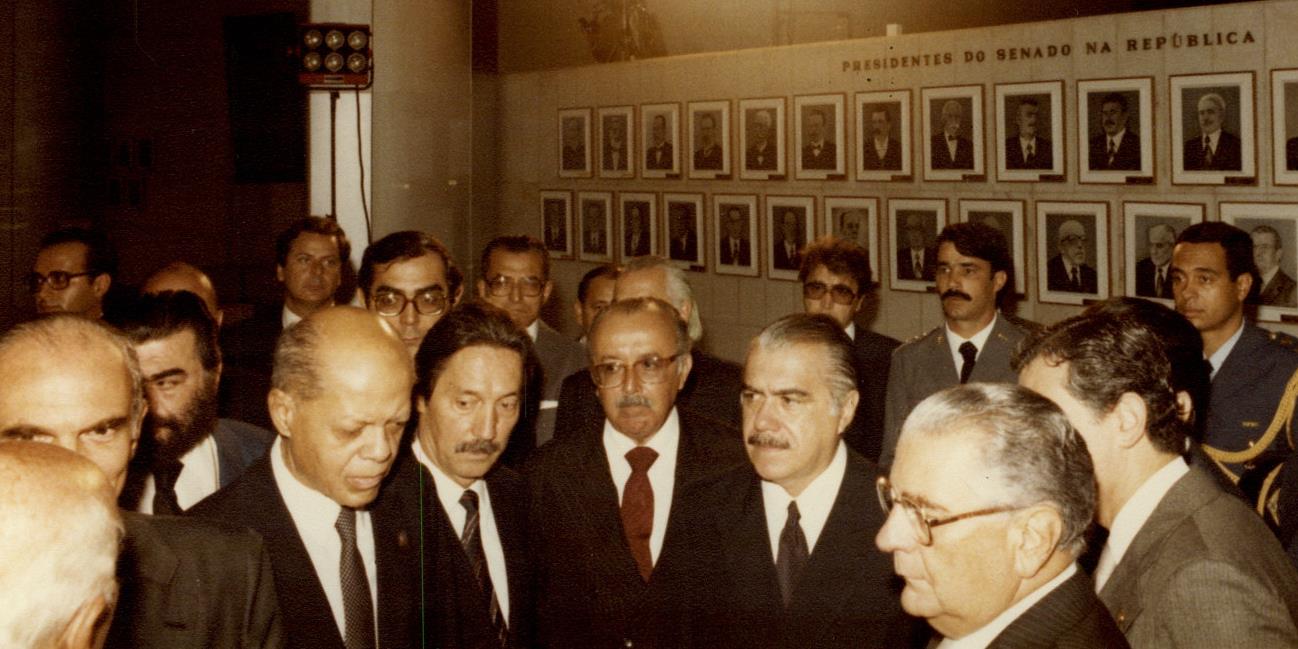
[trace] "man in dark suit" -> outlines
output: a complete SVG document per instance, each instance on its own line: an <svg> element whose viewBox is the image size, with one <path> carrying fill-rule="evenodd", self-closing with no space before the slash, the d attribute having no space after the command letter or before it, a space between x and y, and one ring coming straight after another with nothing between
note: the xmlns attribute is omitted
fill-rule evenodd
<svg viewBox="0 0 1298 649"><path fill-rule="evenodd" d="M650 254L651 246L651 235L640 205L631 204L626 207L626 215L624 223L624 245L622 253L623 257L635 257Z"/></svg>
<svg viewBox="0 0 1298 649"><path fill-rule="evenodd" d="M1251 230L1254 259L1259 276L1259 284L1261 288L1258 295L1258 302L1263 305L1286 307L1298 307L1298 300L1295 295L1298 284L1280 267L1285 249L1279 234L1272 226L1262 225Z"/></svg>
<svg viewBox="0 0 1298 649"><path fill-rule="evenodd" d="M1101 98L1100 122L1103 132L1090 140L1089 145L1088 167L1092 171L1120 170L1125 171L1140 171L1142 162L1140 135L1128 129L1128 101L1121 93L1110 93Z"/></svg>
<svg viewBox="0 0 1298 649"><path fill-rule="evenodd" d="M669 250L669 256L672 260L700 263L695 222L696 215L684 205L677 204L669 206L668 222Z"/></svg>
<svg viewBox="0 0 1298 649"><path fill-rule="evenodd" d="M1298 170L1298 137L1288 138L1286 145L1286 165L1285 170L1292 171Z"/></svg>
<svg viewBox="0 0 1298 649"><path fill-rule="evenodd" d="M1139 260L1136 266L1136 296L1143 297L1172 299L1173 295L1170 268L1172 252L1176 237L1176 231L1170 224L1158 223L1149 227L1146 232L1148 256Z"/></svg>
<svg viewBox="0 0 1298 649"><path fill-rule="evenodd" d="M589 254L600 255L613 253L608 248L605 227L605 217L602 203L592 201L586 203L583 224L584 234L582 252Z"/></svg>
<svg viewBox="0 0 1298 649"><path fill-rule="evenodd" d="M1224 99L1218 93L1207 93L1200 97L1197 104L1197 111L1200 130L1200 135L1185 141L1183 148L1184 169L1188 171L1242 171L1242 150L1240 140L1238 136L1222 129L1226 108Z"/></svg>
<svg viewBox="0 0 1298 649"><path fill-rule="evenodd" d="M269 560L261 538L238 528L182 518L123 512L125 535L117 569L120 592L107 646L144 648L283 647L285 643ZM136 446L147 406L141 372L128 340L95 320L60 314L17 326L0 339L0 436L4 440L45 440L86 457L103 471L117 496L125 485L128 464Z"/></svg>
<svg viewBox="0 0 1298 649"><path fill-rule="evenodd" d="M867 251L853 241L826 237L815 242L806 249L799 274L802 290L804 308L807 313L828 315L841 325L852 341L859 399L856 413L842 437L849 447L876 462L882 446L886 384L892 352L900 345L899 341L858 326L854 320L872 291L871 273Z"/></svg>
<svg viewBox="0 0 1298 649"><path fill-rule="evenodd" d="M932 136L930 142L931 167L936 170L973 170L974 166L972 141L960 134L963 123L964 109L956 99L945 101L941 110L942 126L941 132Z"/></svg>
<svg viewBox="0 0 1298 649"><path fill-rule="evenodd" d="M578 342L585 344L595 317L609 305L613 300L615 282L620 269L616 264L607 263L595 267L585 273L578 285L576 299L573 305L575 319L581 325L582 335Z"/></svg>
<svg viewBox="0 0 1298 649"><path fill-rule="evenodd" d="M1295 646L1298 642L1298 574L1273 535L1252 508L1222 491L1208 471L1183 459L1194 418L1194 395L1182 388L1193 373L1192 383L1202 384L1208 368L1199 349L1186 349L1183 340L1195 340L1186 321L1159 304L1144 301L1121 308L1102 305L1049 327L1026 342L1016 357L1021 384L1057 403L1082 436L1093 459L1098 493L1096 522L1110 531L1094 574L1098 593L1132 647ZM1173 273L1183 273L1178 244Z"/></svg>
<svg viewBox="0 0 1298 649"><path fill-rule="evenodd" d="M893 136L891 119L889 110L884 105L876 105L869 112L868 130L872 133L872 137L865 139L861 160L863 168L867 170L891 170L900 171L902 166L901 145Z"/></svg>
<svg viewBox="0 0 1298 649"><path fill-rule="evenodd" d="M826 140L827 119L823 110L813 108L808 110L804 134L805 143L802 150L802 168L810 170L834 170L837 166L836 146L834 142Z"/></svg>
<svg viewBox="0 0 1298 649"><path fill-rule="evenodd" d="M1087 263L1086 237L1084 229L1080 222L1070 219L1061 224L1056 234L1057 254L1049 259L1047 265L1047 290L1054 291L1095 294L1098 290L1098 276L1096 270Z"/></svg>
<svg viewBox="0 0 1298 649"><path fill-rule="evenodd" d="M747 266L751 265L751 243L749 237L749 224L746 216L737 205L732 205L727 209L724 222L725 235L719 243L720 251L720 264L729 265Z"/></svg>
<svg viewBox="0 0 1298 649"><path fill-rule="evenodd" d="M778 169L777 157L780 153L773 138L774 118L772 111L768 109L758 109L751 114L751 120L748 126L747 148L745 154L745 169L759 171L774 171Z"/></svg>
<svg viewBox="0 0 1298 649"><path fill-rule="evenodd" d="M588 163L586 153L584 120L576 117L567 117L562 120L563 129L562 142L561 170L570 171L582 171L587 169Z"/></svg>
<svg viewBox="0 0 1298 649"><path fill-rule="evenodd" d="M1095 509L1096 495L1094 472L1085 442L1058 407L1036 393L1014 385L977 383L952 388L928 397L915 408L903 429L889 478L878 482L881 503L889 513L876 541L879 548L894 555L894 569L906 582L901 598L905 611L926 619L942 635L963 645L1004 649L1036 647L1128 647L1127 642L1094 591L1093 583L1077 565Z"/></svg>
<svg viewBox="0 0 1298 649"><path fill-rule="evenodd" d="M723 158L721 148L717 143L716 120L712 113L702 113L697 118L697 125L700 145L693 153L693 162L695 170L721 170L723 165Z"/></svg>
<svg viewBox="0 0 1298 649"><path fill-rule="evenodd" d="M926 235L925 230L919 218L915 215L911 215L907 218L904 233L904 245L897 250L897 270L899 279L925 281L934 281L936 267L936 247L926 245Z"/></svg>
<svg viewBox="0 0 1298 649"><path fill-rule="evenodd" d="M774 243L773 267L778 270L796 270L801 267L802 259L801 248L805 245L804 234L798 215L791 210L785 210L780 218L780 239Z"/></svg>
<svg viewBox="0 0 1298 649"><path fill-rule="evenodd" d="M1021 100L1018 105L1016 120L1018 135L1006 138L1006 168L1014 170L1050 170L1053 166L1053 158L1051 141L1038 135L1039 103L1035 98L1028 97Z"/></svg>
<svg viewBox="0 0 1298 649"><path fill-rule="evenodd" d="M646 169L655 170L670 170L674 167L673 148L672 142L667 138L667 129L666 118L663 114L653 115L651 129L651 143L646 149Z"/></svg>
<svg viewBox="0 0 1298 649"><path fill-rule="evenodd" d="M375 314L354 307L340 306L319 310L285 332L276 347L274 383L267 402L279 436L267 454L232 484L192 508L193 515L251 528L267 540L289 646L337 649L380 646L391 649L415 646L413 610L418 596L410 569L415 563L416 531L396 507L377 496L396 455L399 439L410 414L410 391L415 379L407 350Z"/></svg>
<svg viewBox="0 0 1298 649"><path fill-rule="evenodd" d="M602 158L601 169L608 171L627 171L629 162L628 157L625 118L621 115L608 115L603 118L604 140L602 148Z"/></svg>

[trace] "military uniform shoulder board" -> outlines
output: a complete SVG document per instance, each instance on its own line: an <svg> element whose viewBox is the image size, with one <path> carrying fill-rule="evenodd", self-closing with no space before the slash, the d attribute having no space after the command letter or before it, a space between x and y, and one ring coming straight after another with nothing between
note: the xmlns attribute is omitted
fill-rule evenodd
<svg viewBox="0 0 1298 649"><path fill-rule="evenodd" d="M1298 351L1298 338L1284 332L1268 331L1270 343L1280 346L1287 349Z"/></svg>
<svg viewBox="0 0 1298 649"><path fill-rule="evenodd" d="M909 344L916 343L922 340L937 331L941 327L935 327L935 328L926 332L919 334L915 335L909 339L908 339L902 344Z"/></svg>

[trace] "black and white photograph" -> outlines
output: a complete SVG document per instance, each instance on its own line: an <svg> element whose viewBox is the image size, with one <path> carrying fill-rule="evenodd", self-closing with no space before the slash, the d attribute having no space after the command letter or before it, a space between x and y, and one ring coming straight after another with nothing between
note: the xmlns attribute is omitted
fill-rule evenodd
<svg viewBox="0 0 1298 649"><path fill-rule="evenodd" d="M679 137L680 105L675 103L647 104L640 107L642 155L641 178L658 178L679 177L681 173Z"/></svg>
<svg viewBox="0 0 1298 649"><path fill-rule="evenodd" d="M1101 300L1108 297L1108 202L1064 202L1038 201L1036 205L1036 222L1038 297L1041 302L1081 305L1090 300Z"/></svg>
<svg viewBox="0 0 1298 649"><path fill-rule="evenodd" d="M1013 289L1016 295L1026 295L1026 260L1024 200L973 200L959 199L959 213L960 221L982 223L995 229L1003 235L1013 260Z"/></svg>
<svg viewBox="0 0 1298 649"><path fill-rule="evenodd" d="M728 178L732 174L730 142L730 101L726 100L690 102L687 106L688 122L688 134L687 139L690 144L689 167L689 179L705 179Z"/></svg>
<svg viewBox="0 0 1298 649"><path fill-rule="evenodd" d="M765 200L765 227L767 234L767 277L771 279L796 280L801 265L803 249L815 236L815 199L810 196L774 196L768 195Z"/></svg>
<svg viewBox="0 0 1298 649"><path fill-rule="evenodd" d="M659 249L658 242L657 194L653 193L629 192L620 192L618 196L618 211L620 218L621 241L619 255L623 261L638 257L657 253Z"/></svg>
<svg viewBox="0 0 1298 649"><path fill-rule="evenodd" d="M705 269L705 243L704 202L703 195L698 193L663 193L664 214L666 214L668 259L678 266L686 269L701 271Z"/></svg>
<svg viewBox="0 0 1298 649"><path fill-rule="evenodd" d="M578 259L584 261L607 262L612 261L612 234L613 230L612 207L612 194L608 192L578 192L577 197L579 224L579 240Z"/></svg>
<svg viewBox="0 0 1298 649"><path fill-rule="evenodd" d="M845 97L841 94L794 96L795 150L795 166L796 178L818 180L844 178L846 173L845 125L844 120Z"/></svg>
<svg viewBox="0 0 1298 649"><path fill-rule="evenodd" d="M924 292L935 286L937 256L936 238L947 222L947 203L945 199L913 199L899 198L888 200L889 251L891 278L890 287L895 290Z"/></svg>
<svg viewBox="0 0 1298 649"><path fill-rule="evenodd" d="M997 179L1001 181L1064 181L1065 167L1063 85L1060 80L1034 83L1000 84L995 86L997 166Z"/></svg>
<svg viewBox="0 0 1298 649"><path fill-rule="evenodd" d="M911 92L907 90L855 93L855 117L856 180L887 181L906 179L912 177L911 144Z"/></svg>
<svg viewBox="0 0 1298 649"><path fill-rule="evenodd" d="M740 178L748 180L778 179L786 176L785 146L785 98L778 98L743 99L738 102L739 123L739 149L743 155Z"/></svg>
<svg viewBox="0 0 1298 649"><path fill-rule="evenodd" d="M1273 175L1275 185L1298 185L1298 69L1280 69L1271 71L1272 127Z"/></svg>
<svg viewBox="0 0 1298 649"><path fill-rule="evenodd" d="M1152 77L1084 80L1077 82L1078 119L1079 129L1077 146L1080 183L1120 183L1152 181L1155 167L1152 95Z"/></svg>
<svg viewBox="0 0 1298 649"><path fill-rule="evenodd" d="M1221 202L1219 206L1221 220L1239 227L1250 234L1253 244L1253 255L1257 273L1255 280L1261 285L1253 291L1258 307L1258 320L1280 322L1287 316L1298 315L1298 203L1271 203Z"/></svg>
<svg viewBox="0 0 1298 649"><path fill-rule="evenodd" d="M1249 184L1255 181L1254 72L1240 72L1226 74L1174 75L1170 77L1173 184L1224 184L1228 182Z"/></svg>
<svg viewBox="0 0 1298 649"><path fill-rule="evenodd" d="M1204 204L1186 203L1163 203L1123 201L1125 295L1160 300L1170 305L1173 298L1171 268L1171 260L1176 238L1187 226L1204 221L1205 208Z"/></svg>
<svg viewBox="0 0 1298 649"><path fill-rule="evenodd" d="M714 248L715 270L718 274L749 276L757 276L760 271L759 263L760 259L758 197L754 195L714 194L712 198L715 244Z"/></svg>
<svg viewBox="0 0 1298 649"><path fill-rule="evenodd" d="M634 120L634 106L618 106L598 108L596 112L600 146L599 161L599 178L633 178L635 173Z"/></svg>
<svg viewBox="0 0 1298 649"><path fill-rule="evenodd" d="M592 140L591 108L567 108L559 110L558 117L559 140L558 138L559 176L567 178L590 178L592 174L591 144Z"/></svg>
<svg viewBox="0 0 1298 649"><path fill-rule="evenodd" d="M924 160L925 180L950 181L985 180L983 124L983 85L928 88L921 89L921 99L925 148Z"/></svg>
<svg viewBox="0 0 1298 649"><path fill-rule="evenodd" d="M572 192L560 190L541 190L540 195L540 204L542 240L551 258L559 259L572 258L574 253L572 242Z"/></svg>
<svg viewBox="0 0 1298 649"><path fill-rule="evenodd" d="M821 230L836 237L854 242L866 249L869 256L872 281L877 285L880 275L878 236L878 198L850 196L828 196L823 199L824 207L822 211L824 223Z"/></svg>

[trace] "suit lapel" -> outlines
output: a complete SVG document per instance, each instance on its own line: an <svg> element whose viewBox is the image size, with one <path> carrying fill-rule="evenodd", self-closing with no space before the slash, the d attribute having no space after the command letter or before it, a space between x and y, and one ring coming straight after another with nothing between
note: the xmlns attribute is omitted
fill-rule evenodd
<svg viewBox="0 0 1298 649"><path fill-rule="evenodd" d="M410 635L412 605L417 601L413 594L413 584L410 568L417 565L413 554L412 533L406 526L407 522L396 503L381 496L370 507L372 529L375 546L375 561L377 592L376 622L381 646L388 648L408 647L412 639Z"/></svg>
<svg viewBox="0 0 1298 649"><path fill-rule="evenodd" d="M617 539L609 544L605 559L616 564L613 568L620 574L634 577L634 582L643 585L638 568L627 544L621 518L620 504L602 441L602 435L597 435L592 438L582 440L582 451L574 455L575 465L565 472L565 487L575 492L576 496L569 501L583 505L577 515L586 518L595 538Z"/></svg>
<svg viewBox="0 0 1298 649"><path fill-rule="evenodd" d="M928 381L942 387L950 387L952 378L958 383L959 372L949 348L944 324L936 328L936 334L927 349L930 357L927 362L918 366L923 367L934 367L937 371L929 375Z"/></svg>
<svg viewBox="0 0 1298 649"><path fill-rule="evenodd" d="M1050 646L1055 646L1055 642L1064 631L1073 627L1086 616L1095 604L1091 580L1079 569L1077 572L1023 613L1008 626L988 645L988 649L1028 649Z"/></svg>
<svg viewBox="0 0 1298 649"><path fill-rule="evenodd" d="M505 468L499 467L488 475L487 480L491 496L491 502L496 526L505 557L510 600L510 615L509 626L512 632L518 630L520 621L525 618L523 610L529 603L523 602L521 596L530 589L525 558L526 549L525 530L521 526L523 515L514 509L522 502L521 484L513 479L506 479L502 474Z"/></svg>
<svg viewBox="0 0 1298 649"><path fill-rule="evenodd" d="M194 611L191 603L204 600L199 593L199 585L191 580L175 580L180 563L175 551L158 536L146 515L123 511L123 518L132 550L134 573L124 580L123 590L131 588L133 579L142 579L152 583L151 590L161 594L166 603L164 609L165 619L160 621L167 626L182 629L190 628ZM123 596L123 601L129 598Z"/></svg>
<svg viewBox="0 0 1298 649"><path fill-rule="evenodd" d="M1252 365L1259 349L1266 344L1266 334L1256 327L1244 322L1242 333L1236 344L1213 378L1210 402L1221 402L1231 400L1239 391L1247 392L1254 389L1253 373L1255 369Z"/></svg>
<svg viewBox="0 0 1298 649"><path fill-rule="evenodd" d="M757 611L781 612L781 617L784 609L775 568L766 522L759 477L753 472L734 519L723 524L729 529L722 529L725 540L723 547L732 550L726 554L727 574L732 576L736 590L735 597L747 600L746 608ZM774 633L781 627L778 616L765 616L770 626L767 634L754 630L749 637L762 637Z"/></svg>

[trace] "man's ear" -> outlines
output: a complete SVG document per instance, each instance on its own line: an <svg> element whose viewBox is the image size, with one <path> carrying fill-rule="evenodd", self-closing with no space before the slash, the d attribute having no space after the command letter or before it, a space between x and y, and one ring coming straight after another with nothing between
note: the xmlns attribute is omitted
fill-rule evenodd
<svg viewBox="0 0 1298 649"><path fill-rule="evenodd" d="M1239 301L1243 303L1250 293L1253 282L1253 277L1251 273L1245 272L1234 280L1236 287L1237 296Z"/></svg>
<svg viewBox="0 0 1298 649"><path fill-rule="evenodd" d="M457 286L456 290L450 301L450 308L453 308L459 304L463 297L464 291L464 285L462 284Z"/></svg>
<svg viewBox="0 0 1298 649"><path fill-rule="evenodd" d="M1134 393L1128 392L1123 394L1105 419L1112 418L1117 427L1115 440L1121 448L1126 449L1132 447L1146 436L1146 430L1148 422L1148 407L1144 400Z"/></svg>
<svg viewBox="0 0 1298 649"><path fill-rule="evenodd" d="M1052 507L1038 504L1019 514L1010 532L1010 538L1014 553L1014 568L1020 579L1028 579L1034 577L1053 555L1057 547L1063 532L1063 522L1058 511Z"/></svg>
<svg viewBox="0 0 1298 649"><path fill-rule="evenodd" d="M102 299L108 291L112 282L112 276L106 273L100 273L91 282L92 289L96 296Z"/></svg>
<svg viewBox="0 0 1298 649"><path fill-rule="evenodd" d="M854 389L847 393L839 415L838 430L838 434L841 435L851 423L855 415L860 396L859 392Z"/></svg>
<svg viewBox="0 0 1298 649"><path fill-rule="evenodd" d="M283 283L285 280L285 274L283 265L277 264L276 267L276 277L278 282Z"/></svg>
<svg viewBox="0 0 1298 649"><path fill-rule="evenodd" d="M484 279L478 279L476 283L478 298L486 303L488 295L487 290L487 285Z"/></svg>
<svg viewBox="0 0 1298 649"><path fill-rule="evenodd" d="M272 388L267 397L268 408L272 423L279 435L287 438L292 436L292 429L291 425L296 411L296 404L293 395L276 388Z"/></svg>
<svg viewBox="0 0 1298 649"><path fill-rule="evenodd" d="M683 389L692 368L692 353L686 352L676 359L679 369L677 390Z"/></svg>
<svg viewBox="0 0 1298 649"><path fill-rule="evenodd" d="M544 285L541 296L541 304L546 304L550 299L554 286L553 281L547 279Z"/></svg>

